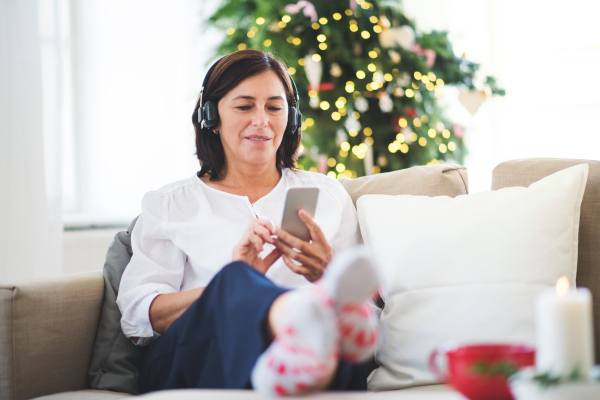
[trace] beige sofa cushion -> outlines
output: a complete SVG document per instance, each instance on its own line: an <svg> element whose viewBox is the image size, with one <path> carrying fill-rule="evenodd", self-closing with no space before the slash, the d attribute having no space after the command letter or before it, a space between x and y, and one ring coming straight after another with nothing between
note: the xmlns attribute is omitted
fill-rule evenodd
<svg viewBox="0 0 600 400"><path fill-rule="evenodd" d="M433 400L460 400L465 399L460 394L447 385L431 385L398 390L374 393L356 392L320 392L304 398L312 400L338 400L371 398L375 399L406 400L422 399ZM255 391L249 390L220 390L198 389L179 389L154 392L141 396L145 399L162 400L195 400L199 399L216 400L273 400L273 397L263 395ZM124 400L132 395L119 393L96 390L81 391L62 393L35 398L34 400Z"/></svg>
<svg viewBox="0 0 600 400"><path fill-rule="evenodd" d="M32 400L121 400L132 397L131 394L107 391L103 390L80 390L82 391L77 391L58 393L46 396L38 397Z"/></svg>
<svg viewBox="0 0 600 400"><path fill-rule="evenodd" d="M443 196L453 197L468 193L468 180L466 168L458 165L450 164L439 164L430 166L419 166L401 170L352 179L345 178L340 181L351 197L355 206L359 197L365 194Z"/></svg>
<svg viewBox="0 0 600 400"><path fill-rule="evenodd" d="M104 284L101 272L81 273L26 283L22 285L0 285L0 398L14 400L28 399L47 394L88 388L87 373L104 293Z"/></svg>
<svg viewBox="0 0 600 400"><path fill-rule="evenodd" d="M321 392L302 397L292 397L295 399L303 398L309 400L360 400L367 399L412 400L464 400L464 397L447 385L429 385L399 390L375 392ZM222 400L271 400L276 398L263 395L255 391L249 390L232 390L180 389L155 392L142 396L143 399L154 400L194 400L199 399Z"/></svg>
<svg viewBox="0 0 600 400"><path fill-rule="evenodd" d="M525 159L509 161L500 164L493 170L492 183L492 189L496 190L506 187L520 186L527 187L531 184L553 173L578 164L587 163L589 167L589 173L586 187L581 206L578 253L578 265L576 282L577 286L586 287L592 292L594 319L595 343L595 357L596 363L600 363L600 161L563 159Z"/></svg>

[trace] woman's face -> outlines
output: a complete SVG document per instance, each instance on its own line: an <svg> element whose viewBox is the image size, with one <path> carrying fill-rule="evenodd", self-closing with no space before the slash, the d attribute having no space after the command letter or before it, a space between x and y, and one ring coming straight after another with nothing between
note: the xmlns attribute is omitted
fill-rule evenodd
<svg viewBox="0 0 600 400"><path fill-rule="evenodd" d="M220 120L219 126L216 128L220 133L228 169L235 163L244 168L271 165L275 166L277 151L282 140L287 123L288 106L284 86L276 74L271 69L246 79L239 84L218 102L218 109Z"/></svg>

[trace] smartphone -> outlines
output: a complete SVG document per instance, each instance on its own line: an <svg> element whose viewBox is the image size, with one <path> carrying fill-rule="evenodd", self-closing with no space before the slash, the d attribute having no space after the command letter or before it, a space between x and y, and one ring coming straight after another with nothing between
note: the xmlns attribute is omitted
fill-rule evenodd
<svg viewBox="0 0 600 400"><path fill-rule="evenodd" d="M312 218L315 214L319 191L318 187L294 187L287 190L286 200L281 224L281 228L300 239L308 242L311 238L308 227L302 221L298 215L299 209L304 209Z"/></svg>

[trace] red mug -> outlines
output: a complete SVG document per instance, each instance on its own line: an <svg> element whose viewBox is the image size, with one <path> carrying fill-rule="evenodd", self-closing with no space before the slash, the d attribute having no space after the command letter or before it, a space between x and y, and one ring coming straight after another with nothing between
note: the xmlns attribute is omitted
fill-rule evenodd
<svg viewBox="0 0 600 400"><path fill-rule="evenodd" d="M535 365L535 351L533 347L524 345L498 344L480 344L476 345L459 346L444 350L437 348L431 353L429 361L429 368L437 377L441 381L447 382L470 400L514 400L507 382L508 377L522 367ZM446 355L448 362L448 375L443 375L437 367L436 360L439 355Z"/></svg>

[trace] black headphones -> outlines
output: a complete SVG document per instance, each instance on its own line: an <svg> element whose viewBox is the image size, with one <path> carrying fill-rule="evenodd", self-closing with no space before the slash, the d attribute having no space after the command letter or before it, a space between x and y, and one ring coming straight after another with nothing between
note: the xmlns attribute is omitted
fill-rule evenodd
<svg viewBox="0 0 600 400"><path fill-rule="evenodd" d="M198 122L202 128L213 130L219 125L219 118L217 106L211 100L203 104L203 93L211 74L215 67L224 57L222 57L213 64L209 69L203 81L200 96L200 102L198 110ZM288 121L284 134L296 134L302 123L302 116L298 109L299 105L299 95L294 80L288 72L288 74L292 83L294 99L294 104L288 107Z"/></svg>

